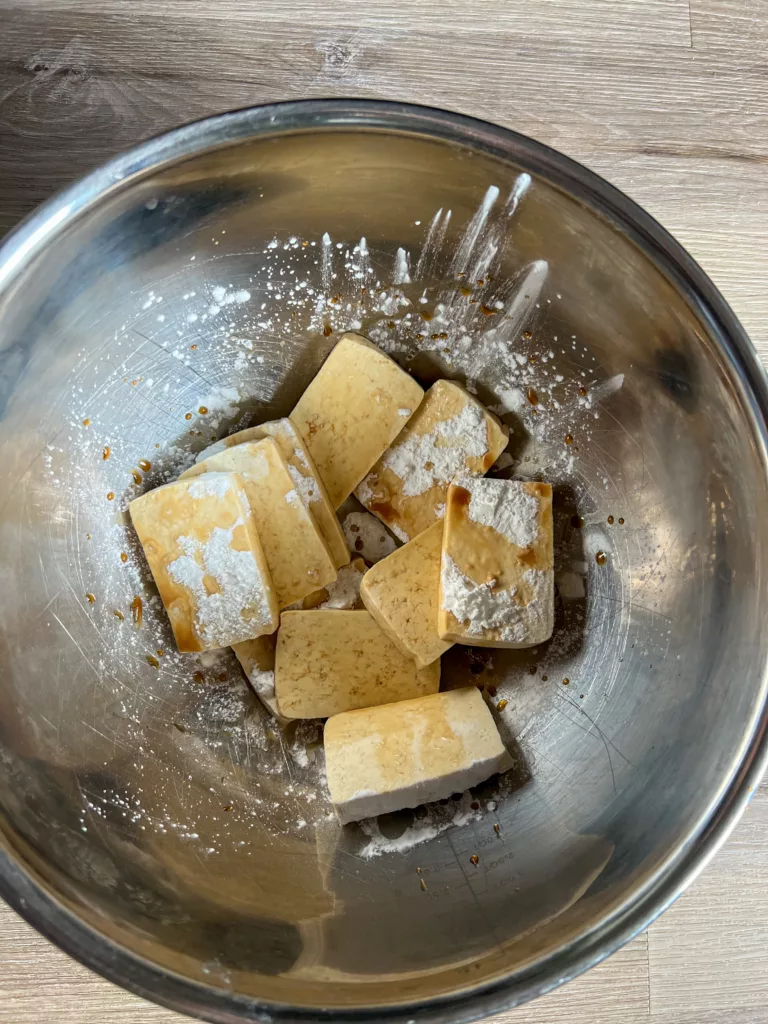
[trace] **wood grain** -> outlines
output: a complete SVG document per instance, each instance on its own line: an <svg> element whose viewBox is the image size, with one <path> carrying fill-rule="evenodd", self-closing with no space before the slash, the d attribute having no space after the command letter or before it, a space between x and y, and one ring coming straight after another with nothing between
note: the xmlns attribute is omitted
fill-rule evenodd
<svg viewBox="0 0 768 1024"><path fill-rule="evenodd" d="M768 8L750 0L478 0L470 5L453 0L369 2L365 0L56 0L0 0L0 235L47 196L120 150L181 122L232 107L307 96L363 95L434 104L493 120L551 144L598 171L646 207L688 248L721 288L762 353L768 359L768 81ZM768 789L762 788L729 843L692 889L645 934L591 972L543 999L497 1018L507 1024L765 1024L768 1015ZM0 1023L5 1024L90 1024L180 1022L182 1018L119 990L66 958L7 909L0 906Z"/></svg>
<svg viewBox="0 0 768 1024"><path fill-rule="evenodd" d="M284 21L288 12L296 24L343 27L351 24L356 28L392 28L403 33L410 21L416 28L437 22L457 33L487 33L509 29L519 36L568 38L590 43L597 31L602 45L642 32L647 39L656 44L690 44L690 14L688 0L545 0L532 4L515 3L500 5L493 0L475 0L471 7L453 0L422 0L417 11L402 4L379 4L364 0L299 0L289 5L277 3L255 5L236 0L217 0L214 16L227 22L260 24ZM213 5L191 4L184 0L141 0L142 15L190 19L209 19L213 13ZM60 0L56 4L34 3L38 9L55 10L59 17L86 12L102 16L106 7L98 0Z"/></svg>
<svg viewBox="0 0 768 1024"><path fill-rule="evenodd" d="M768 789L762 788L754 797L749 811L722 856L716 859L695 887L650 929L649 960L653 979L652 1004L654 1012L676 1019L698 1014L755 1009L768 1006L768 975L765 952L768 946Z"/></svg>

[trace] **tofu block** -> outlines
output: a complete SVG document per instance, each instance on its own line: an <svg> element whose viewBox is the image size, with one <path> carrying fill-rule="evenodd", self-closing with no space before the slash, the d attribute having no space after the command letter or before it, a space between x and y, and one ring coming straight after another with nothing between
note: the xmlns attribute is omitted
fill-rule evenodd
<svg viewBox="0 0 768 1024"><path fill-rule="evenodd" d="M325 725L324 742L328 785L332 802L341 822L346 823L450 797L453 793L460 793L511 767L512 761L502 742L490 712L477 688L469 687L386 705L351 711L333 716Z"/></svg>
<svg viewBox="0 0 768 1024"><path fill-rule="evenodd" d="M358 335L346 334L338 342L290 415L304 441L326 487L334 508L338 508L351 493L400 432L423 398L423 389L390 358L374 345Z"/></svg>
<svg viewBox="0 0 768 1024"><path fill-rule="evenodd" d="M258 441L270 436L275 439L285 460L297 491L314 518L327 545L336 568L341 567L349 562L350 555L342 528L328 494L303 440L290 419L282 418L240 431L217 442L198 454L195 462L200 462L231 447L247 442Z"/></svg>
<svg viewBox="0 0 768 1024"><path fill-rule="evenodd" d="M360 593L362 580L366 570L365 562L360 558L353 558L349 564L339 568L336 581L314 592L292 606L290 610L330 609L341 610L352 610L364 608Z"/></svg>
<svg viewBox="0 0 768 1024"><path fill-rule="evenodd" d="M130 514L169 618L180 652L190 652L221 648L277 630L279 616L277 600L267 563L250 509L244 479L235 473L210 473L203 479L180 480L152 490L130 502Z"/></svg>
<svg viewBox="0 0 768 1024"><path fill-rule="evenodd" d="M233 645L233 650L253 690L270 713L280 718L275 696L275 659L276 635L272 634L241 642Z"/></svg>
<svg viewBox="0 0 768 1024"><path fill-rule="evenodd" d="M273 581L279 607L284 608L336 579L336 568L316 523L299 496L278 445L274 439L266 438L226 449L195 465L181 475L182 479L212 471L232 471L240 473Z"/></svg>
<svg viewBox="0 0 768 1024"><path fill-rule="evenodd" d="M358 500L385 523L401 541L405 542L415 537L443 516L448 485L462 475L483 476L508 444L508 434L499 421L483 405L456 383L440 379L429 388L420 406L389 448L355 490Z"/></svg>
<svg viewBox="0 0 768 1024"><path fill-rule="evenodd" d="M401 650L421 667L431 664L453 645L451 640L442 640L437 632L440 571L443 522L437 523L375 565L366 573L361 586L361 596L365 606L381 628Z"/></svg>
<svg viewBox="0 0 768 1024"><path fill-rule="evenodd" d="M311 611L284 611L278 633L275 672L276 695L279 711L285 718L324 718L344 711L397 701L437 692L440 678L439 662L421 670L398 649L379 627L367 611Z"/></svg>
<svg viewBox="0 0 768 1024"><path fill-rule="evenodd" d="M441 638L472 646L523 648L538 644L551 637L554 621L554 599L552 490L550 484L481 478L465 478L448 489L441 562L438 632Z"/></svg>

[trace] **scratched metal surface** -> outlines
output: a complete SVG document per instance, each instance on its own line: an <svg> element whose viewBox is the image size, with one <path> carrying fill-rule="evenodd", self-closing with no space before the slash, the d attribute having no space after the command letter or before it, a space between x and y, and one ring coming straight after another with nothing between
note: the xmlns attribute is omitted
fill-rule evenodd
<svg viewBox="0 0 768 1024"><path fill-rule="evenodd" d="M398 246L419 257L427 224L440 207L454 215L419 287L432 301L455 286L452 265L463 244L476 259L488 234L468 231L490 185L513 196L521 169L424 140L371 136L361 139L335 133L204 156L114 192L98 211L80 219L4 308L2 458L2 670L3 808L23 858L94 928L168 970L224 991L301 1005L354 1006L433 996L527 965L616 909L676 854L724 788L762 699L754 654L764 577L758 516L767 496L759 452L745 426L741 386L702 322L633 244L590 210L536 177L513 219L488 221L503 243L493 260L493 290L511 311L525 299L526 269L546 260L547 276L523 323L540 373L556 339L579 339L554 360L567 388L586 384L601 397L593 408L551 409L547 430L510 413L514 471L548 470L558 488L557 563L585 579L584 595L561 597L554 641L531 654L495 653L480 674L508 700L499 724L518 743L519 767L507 792L483 791L479 819L403 854L361 858L370 838L356 827L342 831L327 817L318 756L291 755L294 737L272 728L226 658L213 664L161 654L173 647L121 510L129 497L175 473L188 455L234 423L287 412L333 341L313 328L314 302L289 308L275 286L281 260L298 259L313 291L324 294L323 266L290 242L331 236L350 248L365 235L377 278L391 286ZM339 270L340 305L372 334L404 311L383 313L355 295L360 285ZM423 353L404 324L395 353L426 382L447 368L441 354ZM226 337L204 326L217 289L249 291L248 302L230 307ZM492 359L476 381L483 397L499 398L498 367ZM445 671L451 683L478 681L460 651ZM566 429L580 442L573 469L560 460ZM130 606L138 594L144 603L142 629L131 626ZM383 829L395 837L410 821L395 817ZM231 339L242 335L252 344L244 361ZM133 484L141 459L153 463ZM220 409L214 421L199 408Z"/></svg>

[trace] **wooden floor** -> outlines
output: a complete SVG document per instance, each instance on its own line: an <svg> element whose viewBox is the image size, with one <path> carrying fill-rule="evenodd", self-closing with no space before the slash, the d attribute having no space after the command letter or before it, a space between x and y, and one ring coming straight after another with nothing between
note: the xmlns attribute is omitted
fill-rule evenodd
<svg viewBox="0 0 768 1024"><path fill-rule="evenodd" d="M687 247L720 287L766 359L768 348L768 4L759 0L414 0L142 0L0 0L0 235L48 195L122 148L181 122L228 108L294 97L352 95L418 101L477 115L532 135L589 165L644 205ZM729 844L687 894L645 934L605 963L549 997L501 1018L519 1024L641 1024L763 1024L768 1021L768 788L762 787ZM127 994L80 968L0 905L0 1024L145 1024L183 1019Z"/></svg>

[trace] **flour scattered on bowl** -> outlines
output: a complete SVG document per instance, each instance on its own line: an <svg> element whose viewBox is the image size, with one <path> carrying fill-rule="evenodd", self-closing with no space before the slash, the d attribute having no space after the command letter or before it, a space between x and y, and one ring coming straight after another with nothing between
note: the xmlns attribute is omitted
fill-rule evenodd
<svg viewBox="0 0 768 1024"><path fill-rule="evenodd" d="M411 283L409 260L408 253L402 248L398 248L396 253L395 262L392 275L392 283L396 285L409 284Z"/></svg>
<svg viewBox="0 0 768 1024"><path fill-rule="evenodd" d="M199 407L207 409L207 423L210 429L215 429L222 421L236 417L239 411L239 404L242 398L241 394L237 387L231 386L221 386L212 391L205 393L199 399Z"/></svg>
<svg viewBox="0 0 768 1024"><path fill-rule="evenodd" d="M235 304L240 304L248 302L251 297L250 291L243 289L229 291L222 286L216 286L211 289L213 301L208 307L207 313L211 316L215 316L220 312L222 308Z"/></svg>
<svg viewBox="0 0 768 1024"><path fill-rule="evenodd" d="M426 804L415 812L413 824L409 826L398 836L390 838L382 833L379 820L375 818L364 819L358 825L369 840L356 854L366 860L388 854L402 854L431 840L450 829L482 820L484 813L478 800L471 792L466 792L456 799L443 803ZM486 804L487 810L491 810L490 804Z"/></svg>

